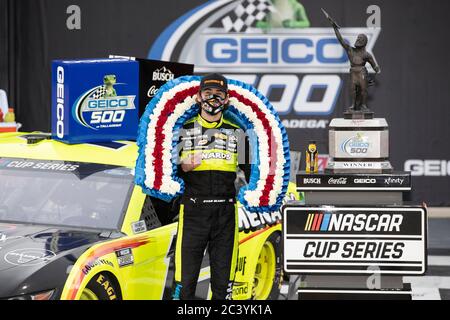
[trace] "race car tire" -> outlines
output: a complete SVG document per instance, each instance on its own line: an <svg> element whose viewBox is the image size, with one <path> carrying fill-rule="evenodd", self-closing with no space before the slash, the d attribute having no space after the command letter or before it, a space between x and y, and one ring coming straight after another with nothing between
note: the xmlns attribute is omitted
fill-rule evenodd
<svg viewBox="0 0 450 320"><path fill-rule="evenodd" d="M121 296L120 291L118 288L116 280L111 276L106 273L99 273L94 276L89 282L83 291L82 290L81 300L121 300Z"/></svg>
<svg viewBox="0 0 450 320"><path fill-rule="evenodd" d="M252 300L277 300L279 296L280 292L282 276L282 259L281 236L280 232L274 232L266 240L260 252L255 270L254 284L252 290Z"/></svg>

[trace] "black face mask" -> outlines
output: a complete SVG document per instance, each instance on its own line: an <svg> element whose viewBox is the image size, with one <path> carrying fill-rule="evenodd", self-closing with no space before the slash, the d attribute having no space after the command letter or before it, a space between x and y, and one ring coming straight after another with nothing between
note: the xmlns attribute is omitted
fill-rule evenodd
<svg viewBox="0 0 450 320"><path fill-rule="evenodd" d="M224 99L218 95L211 94L206 99L202 99L201 103L202 109L206 112L211 115L215 115L221 112L225 109L225 102L224 104L225 99Z"/></svg>

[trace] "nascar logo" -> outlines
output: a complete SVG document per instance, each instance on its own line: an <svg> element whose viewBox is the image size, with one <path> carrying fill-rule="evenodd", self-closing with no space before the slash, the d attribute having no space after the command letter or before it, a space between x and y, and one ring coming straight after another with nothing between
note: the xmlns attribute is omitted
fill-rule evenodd
<svg viewBox="0 0 450 320"><path fill-rule="evenodd" d="M403 214L345 214L323 213L312 213L308 215L304 228L305 231L320 232L349 232L353 231L358 232L400 232L400 228L403 221Z"/></svg>

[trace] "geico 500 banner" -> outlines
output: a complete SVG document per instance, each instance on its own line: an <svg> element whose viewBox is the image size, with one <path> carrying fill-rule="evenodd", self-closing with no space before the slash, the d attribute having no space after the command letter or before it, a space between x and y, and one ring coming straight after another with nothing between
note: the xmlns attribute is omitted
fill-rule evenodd
<svg viewBox="0 0 450 320"><path fill-rule="evenodd" d="M293 149L303 152L309 139L317 140L321 156L321 167L325 166L328 152L327 136L329 121L335 117L342 117L342 112L350 103L347 92L349 63L346 54L337 40L333 30L320 14L318 5L314 6L310 1L283 0L245 0L241 1L224 0L207 2L187 12L167 27L152 44L148 54L148 58L176 61L195 64L195 73L221 72L232 78L241 80L255 87L268 98L281 117L283 124L287 129ZM346 8L352 18L350 26L343 26L340 30L345 40L353 44L358 34L363 33L368 37L367 49L377 61L378 54L374 51L381 36L381 25L368 26L366 19L371 9L379 14L380 6L360 5L361 11L350 11L350 7ZM382 92L376 92L382 98L371 101L369 106L375 110L377 117L387 117L393 137L391 152L395 170L413 170L404 148L394 148L399 137L395 135L397 130L402 130L402 125L388 117L391 112L397 111L392 101ZM383 79L386 88L381 87L380 83L375 84L375 90L381 91L396 86L393 76ZM429 201L429 194L424 194L419 184L415 184L416 191L414 201ZM393 57L385 56L379 63L382 67ZM335 8L328 0L322 4ZM372 67L368 66L369 73L373 73ZM434 201L440 196L433 194ZM359 25L355 25L355 21L361 21ZM398 91L398 95L404 94ZM449 184L447 179L444 183Z"/></svg>

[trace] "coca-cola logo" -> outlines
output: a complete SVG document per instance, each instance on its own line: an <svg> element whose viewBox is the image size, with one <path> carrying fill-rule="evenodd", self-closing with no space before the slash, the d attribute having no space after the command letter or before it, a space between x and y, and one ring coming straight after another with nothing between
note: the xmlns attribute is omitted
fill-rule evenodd
<svg viewBox="0 0 450 320"><path fill-rule="evenodd" d="M155 85L152 85L149 89L147 93L147 96L151 98L156 95L157 91L158 93L158 87L157 89Z"/></svg>
<svg viewBox="0 0 450 320"><path fill-rule="evenodd" d="M347 184L347 178L343 177L339 177L341 178L331 178L328 180L328 184L332 184L337 185L337 184L342 185Z"/></svg>

